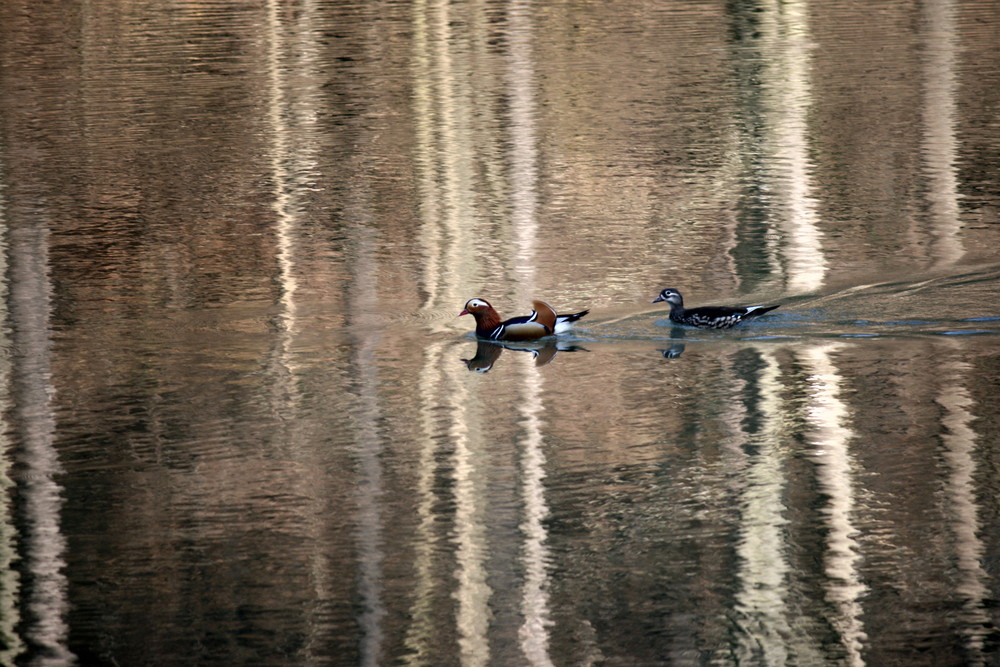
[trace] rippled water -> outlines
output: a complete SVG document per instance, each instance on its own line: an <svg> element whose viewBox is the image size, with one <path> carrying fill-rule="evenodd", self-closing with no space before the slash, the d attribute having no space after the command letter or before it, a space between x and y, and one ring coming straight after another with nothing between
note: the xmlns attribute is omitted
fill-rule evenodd
<svg viewBox="0 0 1000 667"><path fill-rule="evenodd" d="M65 665L675 665L999 665L1000 462L1000 15L994 2L611 2L154 3L55 5L18 1L0 5L0 215L3 232L0 483L0 664ZM570 336L504 347L476 341L459 309L477 295L513 316L541 297L563 311L592 310ZM781 304L746 327L723 331L674 328L653 298L665 286L683 290L689 305Z"/></svg>

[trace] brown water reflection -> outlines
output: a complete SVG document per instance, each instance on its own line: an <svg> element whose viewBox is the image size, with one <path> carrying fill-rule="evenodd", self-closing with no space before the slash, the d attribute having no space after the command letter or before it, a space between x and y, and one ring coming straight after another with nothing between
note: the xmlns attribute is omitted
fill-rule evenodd
<svg viewBox="0 0 1000 667"><path fill-rule="evenodd" d="M997 104L1000 100L1000 16L990 2L944 0L863 7L847 2L546 4L420 0L410 3L40 5L16 1L0 7L0 222L3 226L3 441L0 452L0 664L995 664L997 660L998 458L1000 351ZM476 294L514 313L536 298L591 313L570 337L507 348L475 340L454 313ZM667 283L682 289L691 304L773 302L783 307L749 326L724 332L674 328L649 300Z"/></svg>

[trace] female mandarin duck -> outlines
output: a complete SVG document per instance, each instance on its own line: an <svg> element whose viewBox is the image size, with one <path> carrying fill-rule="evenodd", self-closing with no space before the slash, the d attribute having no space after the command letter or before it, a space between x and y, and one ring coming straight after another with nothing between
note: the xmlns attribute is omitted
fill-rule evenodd
<svg viewBox="0 0 1000 667"><path fill-rule="evenodd" d="M589 310L566 315L558 315L554 309L546 303L536 300L532 302L534 309L530 315L515 317L502 321L498 312L485 299L473 298L468 301L459 316L470 314L476 319L476 335L489 340L520 341L534 340L550 335L568 330L571 324L587 314Z"/></svg>
<svg viewBox="0 0 1000 667"><path fill-rule="evenodd" d="M703 328L714 328L719 329L730 328L744 321L775 309L780 306L722 307L718 306L700 307L692 309L685 309L682 295L675 289L667 288L662 290L653 303L660 302L667 302L670 306L670 320L675 323L688 325Z"/></svg>

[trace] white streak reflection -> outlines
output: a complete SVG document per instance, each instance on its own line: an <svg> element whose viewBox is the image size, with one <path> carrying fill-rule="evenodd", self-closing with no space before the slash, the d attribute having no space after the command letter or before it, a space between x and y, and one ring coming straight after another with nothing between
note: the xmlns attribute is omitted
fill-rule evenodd
<svg viewBox="0 0 1000 667"><path fill-rule="evenodd" d="M435 164L435 129L438 120L435 111L436 87L434 81L435 58L430 43L439 41L433 34L433 24L428 19L429 12L428 3L424 0L415 0L413 8L413 111L416 152L416 162L420 195L419 206L420 227L418 236L423 255L424 280L422 286L426 294L424 309L431 309L438 305L447 306L446 300L451 296L448 289L440 284L445 275L442 247L444 240L438 221L442 215L437 184Z"/></svg>
<svg viewBox="0 0 1000 667"><path fill-rule="evenodd" d="M512 223L515 233L515 271L520 286L535 289L535 251L538 228L536 217L537 201L538 157L537 152L535 87L533 62L530 3L516 2L511 6L508 33L510 48L508 83L510 98L510 111L509 128L512 143L511 160Z"/></svg>
<svg viewBox="0 0 1000 667"><path fill-rule="evenodd" d="M783 2L774 6L773 13L778 18L777 63L769 82L774 91L774 109L775 156L785 173L784 213L786 270L788 275L788 288L794 292L811 292L822 286L826 278L827 266L824 256L816 201L813 197L810 170L808 120L813 97L809 77L812 66L812 45L809 39L809 21L808 8L806 2Z"/></svg>
<svg viewBox="0 0 1000 667"><path fill-rule="evenodd" d="M828 499L822 513L827 528L824 561L827 578L825 584L826 598L833 610L830 624L838 633L847 655L847 664L854 666L864 665L862 651L866 635L863 628L861 599L867 590L858 573L860 556L852 518L855 508L854 487L852 477L853 464L849 455L848 444L854 434L847 426L850 411L840 398L842 381L830 355L838 346L834 344L827 346L812 346L802 353L802 360L810 372L807 417L809 425L808 437L811 444L811 458L815 465L819 489Z"/></svg>
<svg viewBox="0 0 1000 667"><path fill-rule="evenodd" d="M359 622L362 632L360 665L371 667L381 664L384 636L382 624L386 611L383 596L383 520L382 500L384 493L381 458L384 447L379 424L381 416L376 351L379 340L375 326L366 326L365 314L375 312L377 267L374 257L375 250L374 231L362 228L358 233L349 311L360 315L351 359L356 381L357 404L355 408L356 440L355 456L358 478L356 501L358 510L356 537L357 541L361 611Z"/></svg>
<svg viewBox="0 0 1000 667"><path fill-rule="evenodd" d="M487 556L486 511L483 500L486 484L478 463L482 455L474 446L475 442L470 438L470 415L466 406L456 400L452 407L455 418L451 421L450 438L455 449L454 460L455 494L455 536L458 586L454 596L458 603L457 620L461 658L463 666L474 667L491 664L488 634L491 616L489 605L492 590L488 582L485 561ZM452 396L457 398L461 392L453 392Z"/></svg>
<svg viewBox="0 0 1000 667"><path fill-rule="evenodd" d="M413 106L419 191L419 237L423 258L424 311L447 310L453 312L470 296L465 292L477 283L481 268L476 250L477 234L472 175L477 169L471 110L475 107L471 73L464 69L469 59L461 36L466 30L454 30L452 11L457 9L445 0L416 0L413 9ZM483 467L485 440L478 425L480 400L468 390L469 378L460 376L465 370L433 347L427 353L421 370L422 408L425 429L420 454L418 492L419 527L417 561L417 589L406 639L409 664L432 664L435 639L441 634L433 609L435 543L433 507L438 501L433 486L441 426L434 424L434 414L446 414L454 487L454 531L450 537L455 551L455 622L462 665L487 665L491 663L489 638L491 590L486 563L488 555L486 489ZM430 321L432 332L452 331L451 317Z"/></svg>
<svg viewBox="0 0 1000 667"><path fill-rule="evenodd" d="M294 87L289 83L290 67L287 63L293 57L298 73L312 73L317 67L317 44L309 37L316 11L312 2L305 3L298 15L298 23L287 27L282 22L279 3L275 0L269 0L267 7L267 69L269 88L267 117L272 143L270 164L273 186L278 273L277 281L280 291L278 322L283 346L278 352L282 361L287 362L290 357L289 345L297 330L297 301L298 279L296 274L297 256L296 240L299 236L299 197L303 191L315 189L313 178L317 172L314 142L300 140L302 135L315 136L317 132L316 119L318 111L314 86L306 86L308 94L295 97Z"/></svg>
<svg viewBox="0 0 1000 667"><path fill-rule="evenodd" d="M13 564L19 559L15 548L18 536L10 490L15 487L12 468L16 444L10 436L11 425L3 422L0 426L0 665L7 666L15 664L15 660L25 649L24 643L17 631L21 618L19 607L20 603L21 587L19 575ZM14 408L12 397L13 370L9 352L14 344L10 338L10 326L2 326L0 330L0 409L0 415L9 415ZM6 280L8 273L8 247L6 239L6 204L2 196L2 185L0 185L0 229L4 230L0 238L0 277L0 318L0 322L9 323L11 319L8 307L9 292Z"/></svg>
<svg viewBox="0 0 1000 667"><path fill-rule="evenodd" d="M785 468L786 453L781 445L783 407L780 392L778 362L770 355L764 355L765 366L759 373L761 429L751 437L750 443L756 450L744 472L745 487L741 499L740 541L737 548L739 589L736 595L737 622L741 628L736 649L738 662L750 664L786 664L790 654L785 640L792 635L786 600L789 567L783 535L787 521L784 516Z"/></svg>
<svg viewBox="0 0 1000 667"><path fill-rule="evenodd" d="M471 204L475 200L472 176L477 170L476 156L470 148L476 145L471 129L471 109L475 108L474 94L467 83L470 77L459 66L468 58L452 27L449 3L439 0L430 3L420 0L414 5L414 115L419 186L420 227L419 240L423 254L424 278L422 286L426 293L425 310L441 308L451 310L468 298L465 291L475 284L480 269L476 247L475 211ZM452 327L450 320L432 320L429 325L433 331L448 331Z"/></svg>
<svg viewBox="0 0 1000 667"><path fill-rule="evenodd" d="M415 489L415 512L418 519L415 538L413 601L409 610L410 622L403 641L408 653L401 659L407 665L431 665L435 637L438 633L438 621L434 610L435 594L438 584L435 578L435 560L440 539L434 508L439 499L435 491L436 462L440 439L437 415L440 407L438 400L445 387L460 387L460 383L453 384L444 369L447 361L444 346L438 343L427 346L419 381L421 427Z"/></svg>
<svg viewBox="0 0 1000 667"><path fill-rule="evenodd" d="M538 230L537 209L538 156L536 122L536 87L534 70L532 6L530 2L514 2L508 17L509 63L507 79L510 102L509 130L511 138L511 220L515 235L515 278L520 302L534 297L528 292L535 289L535 260ZM544 666L553 664L549 655L549 629L550 625L547 533L544 523L548 510L545 494L545 460L540 416L543 412L541 372L528 359L522 358L523 386L520 407L525 434L521 451L523 519L521 529L524 537L523 558L525 577L521 604L523 620L519 633L521 648L529 665Z"/></svg>
<svg viewBox="0 0 1000 667"><path fill-rule="evenodd" d="M813 46L809 37L808 3L798 0L786 2L771 2L761 16L761 30L767 45L766 53L772 63L764 72L769 109L768 114L772 145L771 156L782 176L776 195L782 217L785 265L788 289L793 292L811 292L822 286L827 273L816 201L812 195L811 171L812 165L809 153L808 115L813 103L810 81Z"/></svg>
<svg viewBox="0 0 1000 667"><path fill-rule="evenodd" d="M476 234L471 175L476 172L470 112L474 106L467 72L461 69L467 59L459 34L452 27L451 5L444 0L417 0L413 8L414 116L420 200L420 242L423 255L424 310L457 309L467 297L463 291L476 284L479 271L475 249ZM484 440L476 424L478 400L467 391L468 378L460 377L461 366L429 352L424 361L420 379L424 387L422 412L428 425L420 461L420 540L427 544L418 551L418 593L407 638L411 664L426 664L436 630L431 607L433 545L435 540L431 510L436 501L432 488L437 426L431 426L432 415L442 410L448 415L448 441L452 449L455 512L454 517L455 578L456 626L462 665L490 665L489 637L491 588L487 579L486 484L481 467ZM451 319L432 320L430 327L435 332L451 331Z"/></svg>
<svg viewBox="0 0 1000 667"><path fill-rule="evenodd" d="M419 239L423 256L424 309L446 308L459 301L456 282L445 257L448 240L442 222L444 211L440 203L444 198L437 175L440 148L437 144L437 127L441 126L436 103L440 94L437 78L442 63L431 45L441 45L442 36L435 32L447 24L446 18L437 17L447 9L439 2L430 5L424 0L415 0L413 7L413 115L417 174L419 186ZM440 429L435 416L441 409L442 386L450 386L443 353L438 345L427 347L420 373L421 420L422 430L417 474L416 509L419 522L416 529L415 580L413 601L409 611L411 621L407 629L404 642L408 652L404 662L411 665L433 665L434 639L437 631L434 604L435 591L439 585L434 576L435 547L439 539L436 533L434 507L439 500L434 488L439 440L436 436ZM453 393L459 393L463 384L455 383ZM441 323L434 328L440 331L447 328Z"/></svg>
<svg viewBox="0 0 1000 667"><path fill-rule="evenodd" d="M314 190L318 169L315 158L317 105L317 78L318 46L316 39L317 4L307 0L292 14L282 15L282 5L276 0L267 0L265 17L267 93L267 127L271 141L269 166L272 185L276 270L275 282L279 292L267 372L270 383L270 409L275 422L284 426L284 446L294 449L296 457L307 457L313 449L302 429L300 410L299 372L295 364L294 346L300 331L298 312L300 249L297 242L301 235L301 193ZM320 540L315 538L309 564L314 601L330 600L330 562ZM316 661L313 653L323 645L318 603L311 610L313 617L308 625L311 635L307 639L307 662ZM312 527L316 537L323 529L318 520Z"/></svg>
<svg viewBox="0 0 1000 667"><path fill-rule="evenodd" d="M941 389L935 401L945 410L942 417L944 453L942 458L947 469L947 477L944 490L950 511L958 579L956 591L962 606L957 614L958 630L965 644L964 664L974 666L987 664L986 641L992 620L985 604L992 598L988 584L989 576L982 564L985 547L979 536L981 527L975 482L976 464L975 456L977 435L971 424L977 418L971 409L975 404L964 384L964 380L973 370L970 364L960 361L952 361L939 367L938 374L941 379Z"/></svg>
<svg viewBox="0 0 1000 667"><path fill-rule="evenodd" d="M269 115L275 144L272 154L272 172L274 179L274 208L277 222L275 232L277 245L278 281L280 292L280 311L278 318L281 335L280 340L285 343L280 356L288 358L288 345L297 327L297 313L296 294L298 283L295 271L295 242L296 220L292 210L292 189L285 163L288 158L288 146L286 134L289 130L282 121L283 102L279 79L278 44L280 25L272 25L271 71L273 88ZM272 2L271 20L277 21L276 11Z"/></svg>
<svg viewBox="0 0 1000 667"><path fill-rule="evenodd" d="M54 389L51 382L51 343L49 337L50 289L48 271L48 230L42 224L37 227L11 230L8 237L10 250L10 310L15 358L14 379L15 423L19 425L20 449L23 471L20 486L25 526L23 538L23 562L32 584L26 590L27 618L23 636L35 647L36 656L30 663L34 665L57 666L74 664L77 657L67 648L68 628L65 618L68 610L66 577L63 572L66 544L61 529L62 488L54 478L62 470L53 441L55 426L52 404Z"/></svg>
<svg viewBox="0 0 1000 667"><path fill-rule="evenodd" d="M545 492L545 460L540 416L544 410L541 399L542 375L527 355L520 355L527 387L520 406L525 434L522 446L521 462L522 472L522 501L524 505L524 518L520 528L524 536L523 557L525 576L522 604L523 623L519 631L521 646L529 665L544 666L552 664L549 654L549 628L551 624L549 609L549 588L547 532L544 522L549 513Z"/></svg>
<svg viewBox="0 0 1000 667"><path fill-rule="evenodd" d="M957 176L955 170L957 143L955 135L956 97L955 67L956 55L956 40L954 20L954 3L950 0L926 0L922 3L926 20L925 51L924 137L923 148L924 169L928 182L929 216L934 241L931 245L932 258L938 267L951 265L960 259L964 253L959 216Z"/></svg>

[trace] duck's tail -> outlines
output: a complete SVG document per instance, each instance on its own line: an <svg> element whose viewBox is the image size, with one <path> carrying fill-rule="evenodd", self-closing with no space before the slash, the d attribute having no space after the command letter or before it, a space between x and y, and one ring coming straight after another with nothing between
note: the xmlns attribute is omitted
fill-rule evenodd
<svg viewBox="0 0 1000 667"><path fill-rule="evenodd" d="M557 315L555 329L556 334L569 330L572 326L572 325L590 312L589 309L570 314L563 314Z"/></svg>
<svg viewBox="0 0 1000 667"><path fill-rule="evenodd" d="M770 311L775 309L779 307L779 305L774 305L772 306L752 306L747 308L747 311L743 318L746 319L759 316Z"/></svg>

